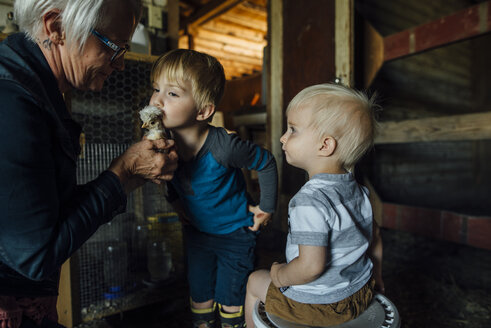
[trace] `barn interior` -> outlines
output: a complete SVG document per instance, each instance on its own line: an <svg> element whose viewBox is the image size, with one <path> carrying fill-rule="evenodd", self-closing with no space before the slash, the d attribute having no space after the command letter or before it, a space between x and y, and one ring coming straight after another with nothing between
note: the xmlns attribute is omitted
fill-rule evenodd
<svg viewBox="0 0 491 328"><path fill-rule="evenodd" d="M142 135L137 112L148 102L152 88L149 78L152 64L159 55L176 48L194 49L214 56L223 64L227 80L225 93L212 124L222 126L269 149L278 163L280 196L273 220L258 237L257 268L269 268L272 262L284 259L288 201L306 181L305 173L286 164L279 140L285 129L285 111L288 103L301 89L312 84L334 82L351 86L377 96L379 131L373 148L356 167L356 180L370 188L375 219L381 227L384 244L384 276L387 297L397 306L403 327L488 327L491 320L491 115L491 1L479 0L389 1L377 0L145 0L141 27L133 39L132 50L126 54L125 70L111 75L100 93L74 91L64 95L74 118L84 126L83 152L78 162L78 183L85 183L97 176L111 160ZM173 327L190 326L181 226L165 196L165 190L147 183L131 195L127 211L101 228L63 267L58 308L60 322L67 327ZM153 279L150 256L160 256L148 241L166 241L171 262L163 279ZM0 27L3 36L16 30L7 17L13 1L0 0ZM258 198L257 175L244 171L251 196ZM120 281L125 291L107 289L107 279ZM108 255L108 245L117 252Z"/></svg>

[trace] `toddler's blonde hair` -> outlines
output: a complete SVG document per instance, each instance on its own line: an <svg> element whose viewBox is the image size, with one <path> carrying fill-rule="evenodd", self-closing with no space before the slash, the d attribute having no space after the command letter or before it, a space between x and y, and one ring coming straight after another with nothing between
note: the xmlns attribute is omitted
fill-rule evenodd
<svg viewBox="0 0 491 328"><path fill-rule="evenodd" d="M199 110L210 104L217 106L223 95L225 84L225 77L223 67L216 58L207 54L193 50L185 49L175 49L163 55L154 63L151 74L151 78L152 82L157 80L163 75L170 81L179 85L184 81L188 80L191 82L193 98Z"/></svg>
<svg viewBox="0 0 491 328"><path fill-rule="evenodd" d="M337 147L335 152L341 165L348 171L352 171L355 165L360 159L373 145L378 123L375 118L375 111L380 107L375 102L374 97L369 98L365 93L337 84L328 83L315 85L306 88L301 91L292 99L287 108L286 114L290 111L310 107L312 111L311 124L317 133L320 139L326 136L333 136L337 142Z"/></svg>

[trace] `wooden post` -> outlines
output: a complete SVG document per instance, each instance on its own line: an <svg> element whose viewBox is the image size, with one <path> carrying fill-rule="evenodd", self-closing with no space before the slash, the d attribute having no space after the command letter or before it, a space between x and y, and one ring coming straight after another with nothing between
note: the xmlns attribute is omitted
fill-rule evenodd
<svg viewBox="0 0 491 328"><path fill-rule="evenodd" d="M269 53L269 61L266 65L269 71L268 89L267 110L269 132L270 148L277 162L279 178L279 190L282 190L283 154L280 143L278 141L282 134L283 128L284 112L283 107L283 86L281 82L283 79L283 20L283 0L272 0L268 2L269 8L268 23L269 45L268 49ZM285 231L283 225L282 203L280 199L279 205L278 219L273 222L275 228Z"/></svg>
<svg viewBox="0 0 491 328"><path fill-rule="evenodd" d="M305 173L301 170L286 164L283 160L283 154L279 140L285 129L285 111L288 103L298 92L310 85L332 81L335 76L334 25L335 0L308 0L304 1L290 0L270 0L269 5L269 35L270 59L269 63L270 75L269 84L268 111L271 146L272 151L278 163L281 194L279 208L275 225L281 225L281 230L286 231L287 227L286 212L288 201L306 181Z"/></svg>
<svg viewBox="0 0 491 328"><path fill-rule="evenodd" d="M78 261L75 254L62 265L59 287L59 294L57 304L57 310L59 319L59 323L69 328L71 328L81 323L80 300L79 298L80 294L78 267Z"/></svg>
<svg viewBox="0 0 491 328"><path fill-rule="evenodd" d="M339 78L341 83L348 86L353 86L354 82L354 0L335 0L335 63L336 77Z"/></svg>
<svg viewBox="0 0 491 328"><path fill-rule="evenodd" d="M179 4L179 0L168 0L167 5L167 11L168 23L167 30L169 38L169 45L170 49L174 49L178 48L179 40Z"/></svg>

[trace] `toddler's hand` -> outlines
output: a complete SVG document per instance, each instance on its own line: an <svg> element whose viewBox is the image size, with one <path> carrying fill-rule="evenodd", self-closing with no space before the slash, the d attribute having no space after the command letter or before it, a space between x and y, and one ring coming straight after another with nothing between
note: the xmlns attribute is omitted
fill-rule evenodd
<svg viewBox="0 0 491 328"><path fill-rule="evenodd" d="M254 222L253 226L249 227L248 228L252 231L257 231L259 230L261 226L266 226L270 220L271 218L271 213L268 213L261 210L258 205L256 206L248 205L248 210L254 214L254 219L253 217Z"/></svg>
<svg viewBox="0 0 491 328"><path fill-rule="evenodd" d="M276 287L284 287L279 280L279 270L287 263L282 263L274 262L271 267L270 272L270 276L273 283Z"/></svg>

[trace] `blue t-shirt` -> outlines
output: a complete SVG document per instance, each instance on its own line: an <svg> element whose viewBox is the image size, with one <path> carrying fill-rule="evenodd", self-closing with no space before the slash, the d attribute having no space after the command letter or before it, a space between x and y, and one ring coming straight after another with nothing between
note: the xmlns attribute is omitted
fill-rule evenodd
<svg viewBox="0 0 491 328"><path fill-rule="evenodd" d="M253 214L247 210L250 199L247 193L245 180L241 168L257 171L261 193L259 206L263 211L271 213L275 211L277 195L277 172L275 159L270 152L249 141L240 139L237 135L222 128L209 126L209 133L203 146L195 157L188 161L180 161L171 184L169 200L173 201L175 191L186 208L186 213L196 228L204 232L216 234L227 234L245 226L253 226Z"/></svg>

